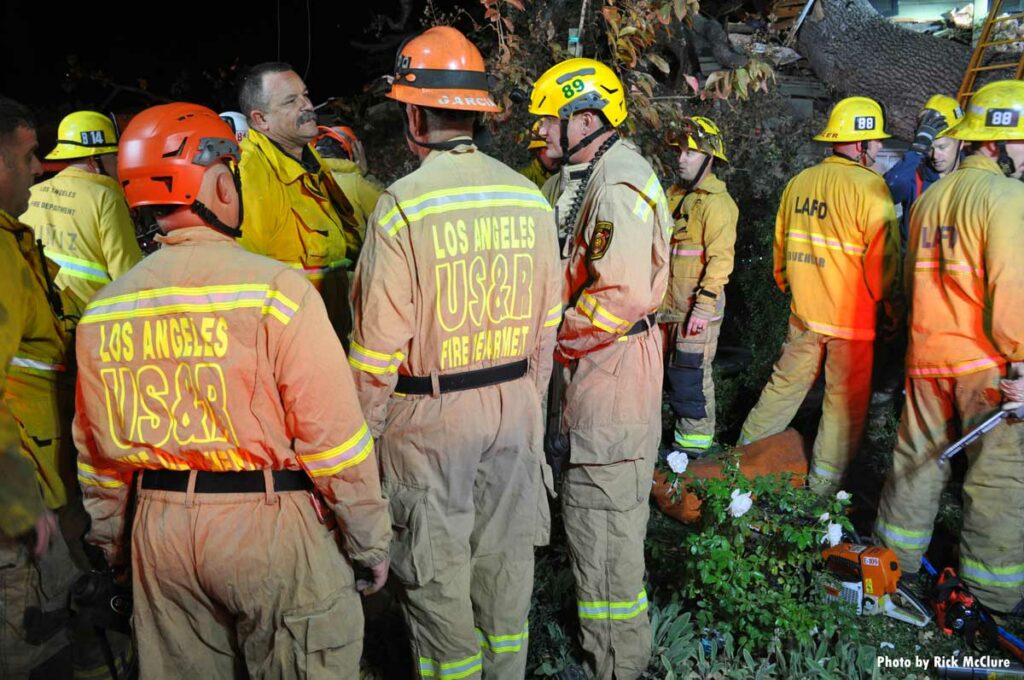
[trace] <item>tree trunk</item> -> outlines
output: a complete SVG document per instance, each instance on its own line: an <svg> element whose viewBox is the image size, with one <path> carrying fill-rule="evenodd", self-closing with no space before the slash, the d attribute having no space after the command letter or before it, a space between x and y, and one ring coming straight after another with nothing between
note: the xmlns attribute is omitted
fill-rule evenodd
<svg viewBox="0 0 1024 680"><path fill-rule="evenodd" d="M971 52L967 46L904 29L880 16L866 0L815 0L815 5L802 26L798 36L799 51L807 58L816 75L845 96L862 95L874 98L885 106L888 117L888 131L895 136L912 139L917 113L927 98L934 94L955 95L968 64Z"/></svg>

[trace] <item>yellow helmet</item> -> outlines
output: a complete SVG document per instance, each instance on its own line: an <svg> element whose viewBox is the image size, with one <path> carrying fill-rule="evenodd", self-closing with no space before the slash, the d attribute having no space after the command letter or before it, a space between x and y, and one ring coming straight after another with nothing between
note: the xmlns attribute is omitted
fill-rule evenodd
<svg viewBox="0 0 1024 680"><path fill-rule="evenodd" d="M541 120L536 120L531 127L529 139L528 150L547 148L547 142L540 134L540 130Z"/></svg>
<svg viewBox="0 0 1024 680"><path fill-rule="evenodd" d="M891 136L885 132L885 116L881 105L876 101L868 97L856 96L843 99L836 103L831 112L825 129L812 138L816 141L838 143L885 139Z"/></svg>
<svg viewBox="0 0 1024 680"><path fill-rule="evenodd" d="M922 111L927 110L932 110L937 112L942 116L946 123L947 127L952 127L964 117L964 112L955 98L943 95L934 95L930 97L922 108Z"/></svg>
<svg viewBox="0 0 1024 680"><path fill-rule="evenodd" d="M624 87L614 71L603 63L587 58L574 58L559 63L549 69L538 78L532 88L529 113L540 116L552 116L566 120L574 113L585 110L599 110L613 127L618 127L627 117Z"/></svg>
<svg viewBox="0 0 1024 680"><path fill-rule="evenodd" d="M720 130L712 119L701 116L695 116L682 119L680 128L670 127L668 133L668 145L682 149L685 142L687 148L707 154L724 162L728 163Z"/></svg>
<svg viewBox="0 0 1024 680"><path fill-rule="evenodd" d="M118 152L118 137L113 121L106 115L92 111L78 111L65 116L60 123L58 129L56 146L45 158L49 160L69 160Z"/></svg>
<svg viewBox="0 0 1024 680"><path fill-rule="evenodd" d="M1024 81L1016 80L1003 80L987 84L974 93L968 102L966 114L957 125L943 132L946 136L966 141L1024 140Z"/></svg>

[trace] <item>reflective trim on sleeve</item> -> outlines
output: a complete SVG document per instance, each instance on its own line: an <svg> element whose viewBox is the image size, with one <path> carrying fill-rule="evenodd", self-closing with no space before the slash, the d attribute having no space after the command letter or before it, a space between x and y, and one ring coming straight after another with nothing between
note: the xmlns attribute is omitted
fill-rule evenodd
<svg viewBox="0 0 1024 680"><path fill-rule="evenodd" d="M446 680L458 680L482 671L482 653L478 652L472 656L454 661L443 663L428 657L419 657L419 671L421 678L434 677Z"/></svg>
<svg viewBox="0 0 1024 680"><path fill-rule="evenodd" d="M378 219L378 226L390 236L394 236L410 221L418 220L428 216L458 210L482 208L516 207L535 208L548 212L552 211L551 204L534 188L522 187L510 185L488 185L469 188L463 187L433 191L398 203Z"/></svg>
<svg viewBox="0 0 1024 680"><path fill-rule="evenodd" d="M924 378L951 377L971 373L990 368L998 368L1006 362L1000 357L986 357L984 358L957 363L950 366L932 367L925 367L907 366L907 376L914 378Z"/></svg>
<svg viewBox="0 0 1024 680"><path fill-rule="evenodd" d="M841 471L830 465L821 462L815 461L811 468L811 474L831 481L838 481L841 479L842 475Z"/></svg>
<svg viewBox="0 0 1024 680"><path fill-rule="evenodd" d="M913 530L902 528L879 519L875 530L886 546L902 548L910 551L926 549L931 542L932 530Z"/></svg>
<svg viewBox="0 0 1024 680"><path fill-rule="evenodd" d="M559 325L562 318L563 309L561 303L559 303L549 310L547 314L543 325L545 328Z"/></svg>
<svg viewBox="0 0 1024 680"><path fill-rule="evenodd" d="M633 211L641 220L647 220L664 195L661 185L656 173L652 173L641 192L639 193L634 206ZM670 223L669 229L675 226ZM651 196L655 196L652 200Z"/></svg>
<svg viewBox="0 0 1024 680"><path fill-rule="evenodd" d="M78 474L78 479L82 484L106 488L118 488L127 486L119 477L117 472L112 470L97 468L87 464L79 460L77 464Z"/></svg>
<svg viewBox="0 0 1024 680"><path fill-rule="evenodd" d="M701 257L705 252L701 249L692 249L672 248L671 253L673 256L694 257Z"/></svg>
<svg viewBox="0 0 1024 680"><path fill-rule="evenodd" d="M61 267L61 272L70 276L104 284L112 281L109 273L103 264L46 250L45 255Z"/></svg>
<svg viewBox="0 0 1024 680"><path fill-rule="evenodd" d="M636 600L613 602L605 601L578 601L578 614L580 619L607 620L627 620L635 618L648 608L647 596L645 590L641 590Z"/></svg>
<svg viewBox="0 0 1024 680"><path fill-rule="evenodd" d="M786 235L786 239L802 243L809 243L822 246L828 249L840 251L852 255L863 255L866 250L864 246L826 237L822 235L796 230L789 230Z"/></svg>
<svg viewBox="0 0 1024 680"><path fill-rule="evenodd" d="M993 587L1016 589L1024 585L1024 564L1015 564L1002 567L990 567L979 561L963 557L961 557L961 575L972 582Z"/></svg>
<svg viewBox="0 0 1024 680"><path fill-rule="evenodd" d="M621 335L627 332L632 324L616 316L601 306L597 300L591 294L584 292L577 303L576 307L579 312L591 320L593 325L610 333Z"/></svg>
<svg viewBox="0 0 1024 680"><path fill-rule="evenodd" d="M513 653L522 651L524 645L528 640L528 620L520 633L507 635L492 635L486 634L479 628L475 629L481 648L496 654L505 653Z"/></svg>
<svg viewBox="0 0 1024 680"><path fill-rule="evenodd" d="M368 349L352 341L348 358L350 365L360 370L373 374L380 375L397 372L405 357L404 353L399 351L392 355Z"/></svg>
<svg viewBox="0 0 1024 680"><path fill-rule="evenodd" d="M10 360L9 365L13 368L22 369L28 372L47 374L57 372L64 372L67 367L63 364L57 364L45 362L23 356L15 356Z"/></svg>
<svg viewBox="0 0 1024 680"><path fill-rule="evenodd" d="M300 306L282 293L265 284L240 284L193 287L173 287L145 290L95 301L89 304L80 322L81 325L105 321L156 316L182 313L228 311L246 308L258 308L263 315L269 315L287 325Z"/></svg>
<svg viewBox="0 0 1024 680"><path fill-rule="evenodd" d="M365 460L373 450L373 439L365 421L358 431L350 438L337 447L315 454L297 454L298 460L307 470L311 477L331 476L346 468L356 465Z"/></svg>

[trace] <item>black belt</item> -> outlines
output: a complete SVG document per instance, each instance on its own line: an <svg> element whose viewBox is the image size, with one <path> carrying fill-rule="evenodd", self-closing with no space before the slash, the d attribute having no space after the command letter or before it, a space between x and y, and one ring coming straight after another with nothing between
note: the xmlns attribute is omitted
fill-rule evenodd
<svg viewBox="0 0 1024 680"><path fill-rule="evenodd" d="M654 326L656 322L656 313L651 313L636 323L626 332L625 336L632 336L646 331Z"/></svg>
<svg viewBox="0 0 1024 680"><path fill-rule="evenodd" d="M196 476L195 493L232 493L265 492L264 472L260 470L235 472L213 472L199 471ZM187 492L190 470L177 470L159 469L143 471L141 484L143 489L182 492ZM277 470L272 472L274 491L280 492L310 490L314 488L311 480L306 472L293 470Z"/></svg>
<svg viewBox="0 0 1024 680"><path fill-rule="evenodd" d="M478 388L497 384L517 379L524 376L528 371L528 359L523 359L512 363L493 367L438 376L439 391L443 393ZM428 395L433 393L432 379L428 376L413 376L399 375L395 390L399 393L417 395Z"/></svg>

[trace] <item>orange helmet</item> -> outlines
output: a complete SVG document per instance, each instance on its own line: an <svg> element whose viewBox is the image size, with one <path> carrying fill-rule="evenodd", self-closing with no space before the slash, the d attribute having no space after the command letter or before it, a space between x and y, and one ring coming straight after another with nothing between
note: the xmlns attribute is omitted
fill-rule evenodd
<svg viewBox="0 0 1024 680"><path fill-rule="evenodd" d="M345 126L318 126L319 134L314 140L314 145L318 153L325 158L342 158L350 160L354 157L354 147L357 137L351 127Z"/></svg>
<svg viewBox="0 0 1024 680"><path fill-rule="evenodd" d="M118 172L129 207L176 205L190 205L194 203L207 168L224 159L239 160L239 151L234 132L214 111L199 105L187 103L173 103L147 108L132 119L122 134L118 166Z"/></svg>
<svg viewBox="0 0 1024 680"><path fill-rule="evenodd" d="M471 111L494 112L500 111L490 94L490 85L483 58L476 46L457 29L446 26L435 26L410 39L400 47L396 60L395 73L391 78L391 87L386 96L401 102L427 107Z"/></svg>

